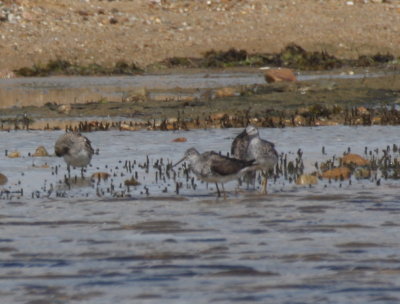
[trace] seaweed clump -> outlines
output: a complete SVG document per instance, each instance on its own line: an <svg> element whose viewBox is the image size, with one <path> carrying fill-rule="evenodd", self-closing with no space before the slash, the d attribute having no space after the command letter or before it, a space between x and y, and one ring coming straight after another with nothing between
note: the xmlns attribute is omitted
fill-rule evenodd
<svg viewBox="0 0 400 304"><path fill-rule="evenodd" d="M40 77L58 75L80 75L84 76L97 75L132 75L140 73L144 71L138 67L135 63L128 63L124 61L117 61L113 67L105 67L95 63L84 65L73 64L67 60L59 59L55 60L51 60L46 64L35 64L31 67L25 67L18 69L14 71L18 76L31 77Z"/></svg>

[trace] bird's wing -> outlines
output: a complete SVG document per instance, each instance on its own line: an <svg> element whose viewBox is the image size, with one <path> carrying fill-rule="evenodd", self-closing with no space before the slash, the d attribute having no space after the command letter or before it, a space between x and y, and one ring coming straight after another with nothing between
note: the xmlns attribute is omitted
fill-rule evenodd
<svg viewBox="0 0 400 304"><path fill-rule="evenodd" d="M273 154L278 155L278 154L275 148L275 144L266 140L262 140L262 145L263 153L266 154Z"/></svg>
<svg viewBox="0 0 400 304"><path fill-rule="evenodd" d="M84 141L84 143L86 147L91 153L92 155L94 152L94 151L91 145L91 141L86 137L81 135Z"/></svg>
<svg viewBox="0 0 400 304"><path fill-rule="evenodd" d="M249 137L246 132L245 130L238 135L236 137L232 143L231 148L231 153L233 157L240 159L244 159L246 158L247 148L249 144Z"/></svg>
<svg viewBox="0 0 400 304"><path fill-rule="evenodd" d="M211 166L210 166L212 171L222 176L225 176L235 174L241 170L242 169L251 164L253 162L244 161L219 155L220 154L214 153L211 158Z"/></svg>

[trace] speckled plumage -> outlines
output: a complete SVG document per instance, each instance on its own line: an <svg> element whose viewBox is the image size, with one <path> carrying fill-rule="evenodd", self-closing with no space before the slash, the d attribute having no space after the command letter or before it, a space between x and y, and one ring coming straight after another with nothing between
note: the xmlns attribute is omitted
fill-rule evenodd
<svg viewBox="0 0 400 304"><path fill-rule="evenodd" d="M274 168L278 161L278 154L273 143L260 138L258 129L250 124L246 129L237 136L232 143L231 152L234 157L243 160L255 160L255 170L261 170L264 178L262 192L266 193L267 177L268 171ZM246 174L245 179L249 182L254 183L255 172L250 172Z"/></svg>
<svg viewBox="0 0 400 304"><path fill-rule="evenodd" d="M57 140L55 144L55 154L59 157L63 157L68 166L79 167L83 167L87 166L90 162L94 151L88 138L87 138L79 133L72 132L68 132L60 136Z"/></svg>
<svg viewBox="0 0 400 304"><path fill-rule="evenodd" d="M238 178L242 175L251 170L254 162L253 160L249 161L232 158L221 155L213 151L208 151L200 154L195 148L191 148L186 151L184 156L175 166L184 160L188 160L191 171L200 179L207 182L214 182L217 186L218 194L220 195L217 183L221 183L233 180Z"/></svg>

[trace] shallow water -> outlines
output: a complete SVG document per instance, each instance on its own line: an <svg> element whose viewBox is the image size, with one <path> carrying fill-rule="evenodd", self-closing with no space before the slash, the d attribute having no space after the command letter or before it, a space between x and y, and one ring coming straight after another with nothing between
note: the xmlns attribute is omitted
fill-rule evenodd
<svg viewBox="0 0 400 304"><path fill-rule="evenodd" d="M26 156L42 144L52 153L55 139L63 132L25 131L0 133L2 148L10 151L19 150L23 158L7 159L2 152L0 159L0 171L10 179L4 187L0 208L1 229L0 246L0 294L4 303L187 303L191 301L198 303L220 302L225 303L398 303L400 299L400 257L398 232L400 207L399 181L382 179L380 187L373 181L331 182L321 181L315 187L299 186L280 178L269 182L269 196L261 196L255 191L234 191L237 184L234 180L224 186L228 193L227 200L215 198L214 187L196 181L196 190L181 172L175 179L184 185L175 195L175 180L156 181L157 168L152 167L157 159L176 162L187 148L194 146L200 151L212 149L226 153L239 129L219 129L182 132L116 132L95 132L86 134L100 153L94 157L83 181L80 177L68 188L62 180L67 171L62 159L54 157L35 158ZM362 154L365 147L382 149L397 142L399 127L340 127L261 129L261 136L276 143L277 150L294 158L299 147L303 152L306 172L311 172L315 161L327 160L334 155L339 156L350 147L352 152ZM112 180L90 183L88 177L97 170L113 173ZM141 185L128 190L120 184L136 172ZM130 173L124 166L126 160L137 163ZM188 142L173 144L172 139L184 136ZM150 165L148 171L138 165L147 163L146 155ZM125 198L114 198L123 191ZM112 183L115 189L106 192ZM72 176L81 174L76 169ZM326 155L320 153L325 146ZM18 192L23 187L23 196Z"/></svg>
<svg viewBox="0 0 400 304"><path fill-rule="evenodd" d="M41 106L48 102L60 104L83 103L97 101L105 99L118 102L129 96L138 94L138 90L145 88L149 90L174 90L173 94L182 96L182 89L202 90L233 86L260 84L265 84L263 73L258 68L244 72L235 72L225 71L159 75L160 74L150 75L100 77L74 76L66 77L62 76L56 77L30 77L7 79L0 79L0 108L31 106ZM382 76L389 73L376 73L364 71L356 74L337 73L319 74L298 74L299 81L322 79L351 79Z"/></svg>

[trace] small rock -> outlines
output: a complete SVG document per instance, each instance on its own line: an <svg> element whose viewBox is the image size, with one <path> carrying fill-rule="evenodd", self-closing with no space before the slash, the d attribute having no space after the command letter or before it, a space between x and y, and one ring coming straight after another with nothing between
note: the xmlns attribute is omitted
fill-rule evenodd
<svg viewBox="0 0 400 304"><path fill-rule="evenodd" d="M228 115L225 113L213 113L215 114L211 114L210 117L213 120L220 120L224 118L226 116L224 115Z"/></svg>
<svg viewBox="0 0 400 304"><path fill-rule="evenodd" d="M334 168L326 171L322 173L322 177L326 179L339 179L344 178L342 179L347 179L350 177L351 173L350 169L346 167L337 167L339 168Z"/></svg>
<svg viewBox="0 0 400 304"><path fill-rule="evenodd" d="M279 69L269 69L264 73L264 77L265 79L268 83L277 82L290 82L297 81L297 79L294 73L291 69L285 68L281 68Z"/></svg>
<svg viewBox="0 0 400 304"><path fill-rule="evenodd" d="M166 120L167 124L171 124L176 123L178 122L178 118L174 117L171 117Z"/></svg>
<svg viewBox="0 0 400 304"><path fill-rule="evenodd" d="M300 175L296 180L296 184L299 185L313 185L318 183L318 179L317 176L313 175L308 175L302 174L304 175Z"/></svg>
<svg viewBox="0 0 400 304"><path fill-rule="evenodd" d="M109 23L112 24L117 24L118 23L118 19L116 17L112 17L109 19Z"/></svg>
<svg viewBox="0 0 400 304"><path fill-rule="evenodd" d="M347 154L342 157L342 163L345 165L349 165L354 164L358 166L364 166L369 164L369 161L357 154L355 154L349 153L351 154Z"/></svg>
<svg viewBox="0 0 400 304"><path fill-rule="evenodd" d="M185 142L188 140L184 137L180 137L173 139L173 142Z"/></svg>
<svg viewBox="0 0 400 304"><path fill-rule="evenodd" d="M305 117L304 117L301 115L296 115L294 118L294 125L297 126L304 126L306 125L306 121Z"/></svg>
<svg viewBox="0 0 400 304"><path fill-rule="evenodd" d="M129 102L142 101L146 101L148 98L149 93L146 88L142 87L143 88L138 88L133 90L131 93L131 95L123 100L124 101Z"/></svg>
<svg viewBox="0 0 400 304"><path fill-rule="evenodd" d="M11 151L13 152L9 152L7 156L10 158L17 158L21 157L20 152L16 151Z"/></svg>
<svg viewBox="0 0 400 304"><path fill-rule="evenodd" d="M65 104L58 106L57 111L58 113L63 114L69 114L71 110L71 105L63 105Z"/></svg>
<svg viewBox="0 0 400 304"><path fill-rule="evenodd" d="M5 69L6 70L0 70L0 78L6 79L15 78L16 76L16 75L13 71Z"/></svg>
<svg viewBox="0 0 400 304"><path fill-rule="evenodd" d="M45 147L44 146L41 146L37 147L33 155L31 156L38 157L42 157L49 156L49 155Z"/></svg>
<svg viewBox="0 0 400 304"><path fill-rule="evenodd" d="M125 186L136 186L140 185L140 181L139 183L133 176L132 178L124 181Z"/></svg>
<svg viewBox="0 0 400 304"><path fill-rule="evenodd" d="M357 112L362 115L367 115L369 114L369 110L365 107L363 106L359 106L361 107L357 107Z"/></svg>
<svg viewBox="0 0 400 304"><path fill-rule="evenodd" d="M382 118L380 117L373 117L372 120L372 124L375 125L380 125L382 121Z"/></svg>
<svg viewBox="0 0 400 304"><path fill-rule="evenodd" d="M31 166L35 168L45 169L50 168L50 167L46 162L45 164L39 165L38 166L34 164Z"/></svg>
<svg viewBox="0 0 400 304"><path fill-rule="evenodd" d="M226 87L224 88L218 89L214 92L216 97L218 98L229 97L238 96L239 94L236 90L236 89L228 87Z"/></svg>
<svg viewBox="0 0 400 304"><path fill-rule="evenodd" d="M106 172L96 172L91 175L91 179L92 181L99 180L107 180L110 176L110 174Z"/></svg>
<svg viewBox="0 0 400 304"><path fill-rule="evenodd" d="M0 173L0 185L2 185L6 184L8 180L6 176L4 174Z"/></svg>
<svg viewBox="0 0 400 304"><path fill-rule="evenodd" d="M354 176L358 179L366 179L370 178L371 174L371 172L369 168L361 167L357 167L354 171Z"/></svg>
<svg viewBox="0 0 400 304"><path fill-rule="evenodd" d="M120 131L133 131L137 130L137 127L130 125L126 123L121 123L119 127Z"/></svg>

